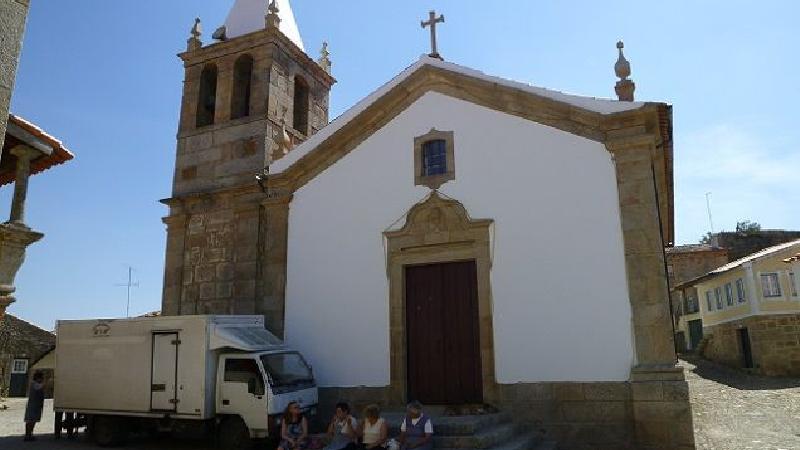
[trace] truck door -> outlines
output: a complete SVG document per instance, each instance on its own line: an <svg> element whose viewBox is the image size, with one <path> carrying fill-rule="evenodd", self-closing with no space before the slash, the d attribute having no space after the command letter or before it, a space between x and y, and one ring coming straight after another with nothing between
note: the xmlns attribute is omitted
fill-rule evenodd
<svg viewBox="0 0 800 450"><path fill-rule="evenodd" d="M175 411L177 407L177 371L179 342L177 333L153 333L153 340L151 386L151 409L158 411Z"/></svg>
<svg viewBox="0 0 800 450"><path fill-rule="evenodd" d="M221 414L238 415L243 419L251 431L266 430L268 422L266 399L266 390L261 368L255 358L248 356L239 357L231 356L224 356L221 363L222 374L218 391L218 406L217 411Z"/></svg>

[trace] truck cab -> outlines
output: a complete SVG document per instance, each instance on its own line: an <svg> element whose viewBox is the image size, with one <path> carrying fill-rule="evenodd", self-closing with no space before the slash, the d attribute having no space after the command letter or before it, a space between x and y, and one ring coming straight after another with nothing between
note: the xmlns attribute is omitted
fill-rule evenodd
<svg viewBox="0 0 800 450"><path fill-rule="evenodd" d="M224 416L239 417L244 421L251 438L263 438L269 435L269 431L278 425L282 413L290 402L298 402L306 412L314 414L317 402L317 392L312 370L301 354L295 351L271 351L258 353L236 353L220 355L217 373L217 384L216 409L218 414Z"/></svg>

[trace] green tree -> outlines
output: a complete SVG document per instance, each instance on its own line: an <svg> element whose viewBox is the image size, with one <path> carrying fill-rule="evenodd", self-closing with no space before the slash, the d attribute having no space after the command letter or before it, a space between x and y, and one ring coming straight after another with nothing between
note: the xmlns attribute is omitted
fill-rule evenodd
<svg viewBox="0 0 800 450"><path fill-rule="evenodd" d="M754 233L761 231L761 225L756 222L752 222L749 220L745 220L737 223L736 228L736 232L745 234Z"/></svg>

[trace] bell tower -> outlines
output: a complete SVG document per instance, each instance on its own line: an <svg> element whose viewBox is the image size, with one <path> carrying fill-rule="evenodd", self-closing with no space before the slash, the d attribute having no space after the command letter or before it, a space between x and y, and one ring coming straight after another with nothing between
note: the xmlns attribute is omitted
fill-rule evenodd
<svg viewBox="0 0 800 450"><path fill-rule="evenodd" d="M331 74L326 44L318 63L307 55L288 0L236 0L225 23L213 33L213 43L204 46L200 18L192 27L185 52L179 54L185 69L172 197L161 202L168 204L166 261L162 309L164 315L209 314L264 314L269 327L280 336L283 322L283 282L279 263L282 253L285 266L285 242L280 239L283 214L288 216L288 200L285 208L270 203L255 181L255 174L328 124L329 92L335 81Z"/></svg>

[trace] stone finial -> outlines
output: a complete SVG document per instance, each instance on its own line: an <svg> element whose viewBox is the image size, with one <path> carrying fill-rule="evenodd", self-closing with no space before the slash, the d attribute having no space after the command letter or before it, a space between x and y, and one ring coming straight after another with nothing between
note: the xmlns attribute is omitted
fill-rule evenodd
<svg viewBox="0 0 800 450"><path fill-rule="evenodd" d="M202 43L201 39L202 33L202 25L201 20L199 17L195 19L195 22L190 32L191 35L187 42L187 50L190 51L196 50L202 47Z"/></svg>
<svg viewBox="0 0 800 450"><path fill-rule="evenodd" d="M624 44L621 40L616 45L619 52L619 56L614 67L616 75L620 80L616 83L615 88L616 93L620 101L634 101L635 83L627 78L631 75L631 69L629 61L625 57L623 52Z"/></svg>
<svg viewBox="0 0 800 450"><path fill-rule="evenodd" d="M318 60L318 64L329 74L331 74L332 64L330 57L330 53L328 49L328 43L323 41L322 47L320 51L320 57Z"/></svg>
<svg viewBox="0 0 800 450"><path fill-rule="evenodd" d="M281 20L279 16L279 9L276 0L271 0L271 1L268 7L266 18L266 28L272 28L279 29L280 24Z"/></svg>
<svg viewBox="0 0 800 450"><path fill-rule="evenodd" d="M212 38L219 41L223 41L227 40L227 29L224 25L220 27L212 34Z"/></svg>

